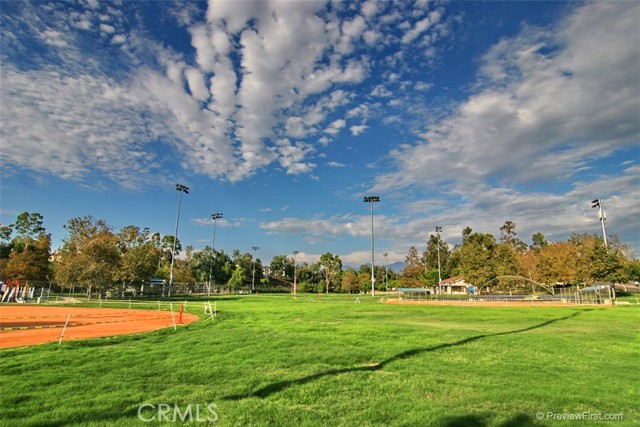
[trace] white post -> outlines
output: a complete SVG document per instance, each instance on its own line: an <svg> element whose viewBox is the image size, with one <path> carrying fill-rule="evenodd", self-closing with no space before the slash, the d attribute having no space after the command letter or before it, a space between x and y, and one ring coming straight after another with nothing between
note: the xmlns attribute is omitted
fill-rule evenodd
<svg viewBox="0 0 640 427"><path fill-rule="evenodd" d="M172 319L174 330L177 330L175 319L172 306L172 303L170 303L170 307L172 318Z"/></svg>
<svg viewBox="0 0 640 427"><path fill-rule="evenodd" d="M69 313L66 320L62 333L59 340L58 346L60 345L62 341L66 331L66 329L68 325L70 318L70 313Z"/></svg>

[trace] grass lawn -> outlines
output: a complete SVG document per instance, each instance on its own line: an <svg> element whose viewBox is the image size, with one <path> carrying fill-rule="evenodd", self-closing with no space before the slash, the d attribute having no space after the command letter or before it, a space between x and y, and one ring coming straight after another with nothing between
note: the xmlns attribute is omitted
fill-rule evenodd
<svg viewBox="0 0 640 427"><path fill-rule="evenodd" d="M170 329L132 336L65 342L59 348L54 344L0 351L0 424L10 426L298 426L302 425L353 426L640 426L640 342L638 330L640 307L474 307L383 305L370 297L360 297L361 304L354 303L355 297L302 295L294 302L287 296L216 297L219 314L215 322L205 319L186 328ZM202 315L202 306L190 301L188 306ZM625 419L605 421L609 414L621 414Z"/></svg>

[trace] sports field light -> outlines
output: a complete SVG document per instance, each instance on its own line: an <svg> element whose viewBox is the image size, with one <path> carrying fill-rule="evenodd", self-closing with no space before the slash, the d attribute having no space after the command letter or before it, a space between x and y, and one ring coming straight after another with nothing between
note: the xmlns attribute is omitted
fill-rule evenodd
<svg viewBox="0 0 640 427"><path fill-rule="evenodd" d="M608 241L606 231L605 223L606 219L606 215L602 205L602 200L600 199L595 199L591 201L592 205L592 208L599 208L599 220L601 221L604 239L605 247L608 247Z"/></svg>
<svg viewBox="0 0 640 427"><path fill-rule="evenodd" d="M388 252L384 252L383 255L385 259L385 290L388 291L388 268L387 257L389 253Z"/></svg>
<svg viewBox="0 0 640 427"><path fill-rule="evenodd" d="M294 260L294 274L293 293L293 297L295 300L296 296L296 288L297 282L296 284L297 279L296 274L296 257L298 253L299 255L299 251L295 250L294 252L293 250Z"/></svg>
<svg viewBox="0 0 640 427"><path fill-rule="evenodd" d="M177 241L178 229L180 212L181 202L181 197L183 192L189 195L189 189L186 185L180 184L176 184L176 189L179 193L179 197L177 214L175 231L174 238L173 250L171 259L170 272L170 277L168 293L169 297L171 294L171 289L173 282L173 270L175 254Z"/></svg>
<svg viewBox="0 0 640 427"><path fill-rule="evenodd" d="M438 281L439 285L438 290L440 294L442 292L441 285L442 280L441 275L440 253L439 249L440 245L440 232L442 232L442 227L438 226L436 226L435 230L437 234L438 238L437 247L438 270Z"/></svg>
<svg viewBox="0 0 640 427"><path fill-rule="evenodd" d="M255 286L255 274L256 256L256 251L260 249L260 248L256 246L252 246L252 250L254 251L253 264L252 283L252 291L254 290Z"/></svg>
<svg viewBox="0 0 640 427"><path fill-rule="evenodd" d="M214 224L213 226L212 249L212 257L209 274L208 287L208 296L210 296L211 283L212 277L212 272L214 260L213 258L215 254L215 244L216 230L217 220L222 218L224 214L217 212L211 214L211 218L212 218Z"/></svg>
<svg viewBox="0 0 640 427"><path fill-rule="evenodd" d="M372 256L371 275L371 280L372 286L371 293L373 297L375 294L375 276L374 272L375 266L375 255L374 234L373 211L373 204L376 202L380 202L380 196L365 196L363 202L371 204L371 252Z"/></svg>

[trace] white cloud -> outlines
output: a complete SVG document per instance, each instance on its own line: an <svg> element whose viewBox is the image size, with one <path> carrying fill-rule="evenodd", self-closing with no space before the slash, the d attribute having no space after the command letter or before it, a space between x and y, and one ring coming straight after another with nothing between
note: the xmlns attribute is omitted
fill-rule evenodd
<svg viewBox="0 0 640 427"><path fill-rule="evenodd" d="M102 32L108 34L113 34L117 31L116 30L112 25L102 23L99 27Z"/></svg>
<svg viewBox="0 0 640 427"><path fill-rule="evenodd" d="M364 125L355 125L350 127L350 132L351 130L352 135L357 136L361 134L367 129L369 128L368 126L363 124Z"/></svg>
<svg viewBox="0 0 640 427"><path fill-rule="evenodd" d="M280 164L287 170L287 174L292 174L307 173L314 169L316 165L312 163L303 161L306 157L314 151L313 147L303 143L292 144L288 139L282 139L277 142L278 145L279 159Z"/></svg>
<svg viewBox="0 0 640 427"><path fill-rule="evenodd" d="M119 34L117 35L116 35L111 39L111 43L114 44L118 44L120 45L126 43L127 39L127 38L125 35Z"/></svg>
<svg viewBox="0 0 640 427"><path fill-rule="evenodd" d="M159 159L145 149L145 142L154 131L137 115L130 112L144 110L144 102L137 94L119 86L109 79L86 76L68 76L52 71L45 73L18 71L7 65L3 70L3 83L0 88L3 107L0 112L2 125L0 132L4 141L13 140L14 144L4 144L1 156L4 163L47 172L67 179L78 180L92 171L103 173L126 188L134 188L148 181L150 173L158 172Z"/></svg>
<svg viewBox="0 0 640 427"><path fill-rule="evenodd" d="M378 177L376 188L382 190L414 184L432 186L446 180L468 183L474 183L492 179L503 179L512 182L527 182L574 174L594 159L607 157L616 150L636 143L639 132L640 93L637 76L637 65L640 55L638 43L628 43L628 35L633 33L638 20L629 9L637 9L639 5L628 3L591 3L577 9L575 14L553 32L529 28L519 37L502 40L486 55L484 73L489 81L481 81L481 89L460 105L454 115L431 126L425 134L426 141L393 151L391 155L396 161L397 171ZM552 47L552 54L542 53Z"/></svg>
<svg viewBox="0 0 640 427"><path fill-rule="evenodd" d="M68 43L65 39L65 35L59 31L51 30L45 30L42 34L43 40L48 44L60 48L67 47Z"/></svg>
<svg viewBox="0 0 640 427"><path fill-rule="evenodd" d="M418 91L428 91L432 86L432 84L424 82L419 82L415 84L414 89Z"/></svg>
<svg viewBox="0 0 640 427"><path fill-rule="evenodd" d="M326 133L333 135L335 135L340 132L340 130L346 126L346 124L345 120L341 119L337 119L328 126L324 131Z"/></svg>

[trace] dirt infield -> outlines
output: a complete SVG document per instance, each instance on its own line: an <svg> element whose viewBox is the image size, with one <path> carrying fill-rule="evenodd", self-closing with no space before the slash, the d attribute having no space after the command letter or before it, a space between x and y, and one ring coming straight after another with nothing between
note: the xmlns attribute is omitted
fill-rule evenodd
<svg viewBox="0 0 640 427"><path fill-rule="evenodd" d="M0 310L0 348L14 347L54 342L59 340L68 315L70 319L64 337L65 341L69 340L129 334L159 329L173 326L172 315L170 311L124 309L111 308L57 307L34 305L27 305L9 306L1 305ZM182 318L183 324L193 323L200 318L196 315L188 313L183 313ZM178 313L174 313L176 323L178 323Z"/></svg>

